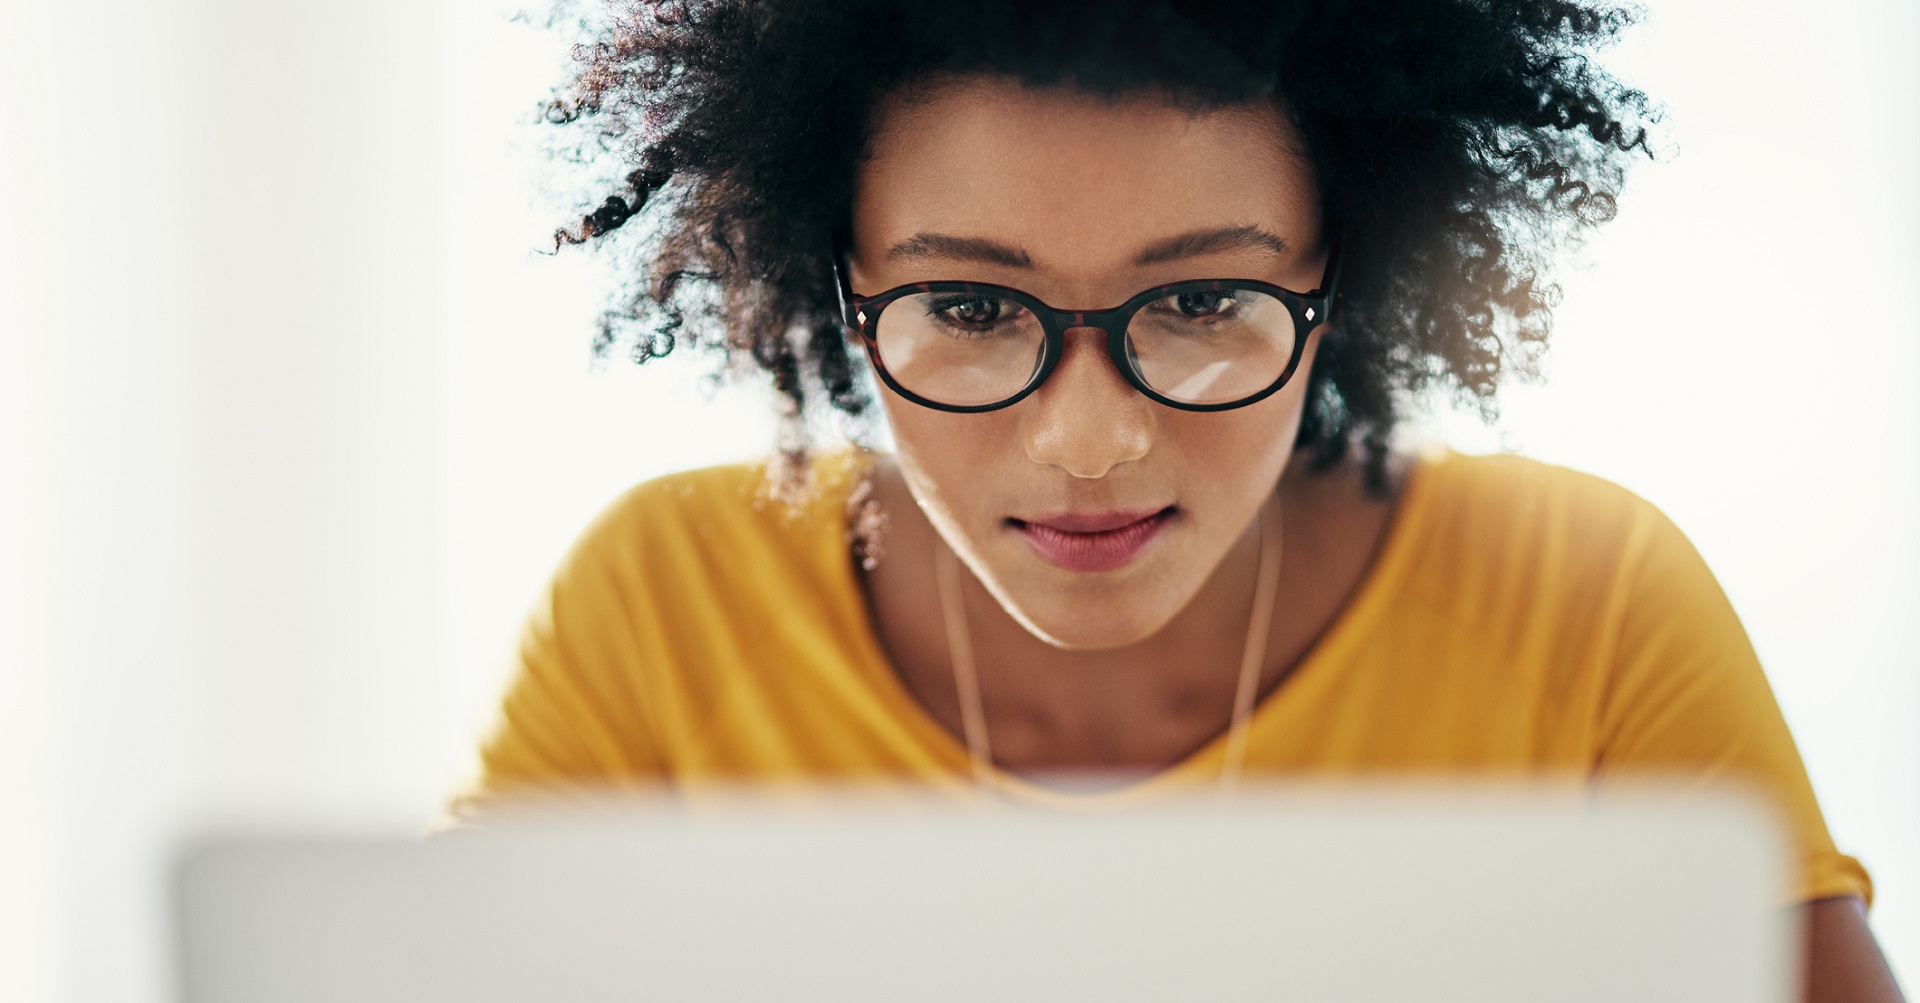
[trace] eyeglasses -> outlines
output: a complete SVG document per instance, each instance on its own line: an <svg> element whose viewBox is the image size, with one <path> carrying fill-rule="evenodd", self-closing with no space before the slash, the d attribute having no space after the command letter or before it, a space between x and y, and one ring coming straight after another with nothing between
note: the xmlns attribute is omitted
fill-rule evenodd
<svg viewBox="0 0 1920 1003"><path fill-rule="evenodd" d="M1318 289L1303 294L1257 280L1223 279L1186 281L1153 287L1108 310L1061 311L1020 290L986 283L941 281L906 284L869 297L853 295L837 253L833 262L844 323L861 337L877 375L890 389L916 404L948 412L983 412L1011 406L1035 391L1050 375L1063 354L1068 328L1095 328L1104 331L1112 362L1132 386L1158 403L1189 411L1221 411L1253 404L1282 388L1297 368L1310 331L1327 322L1338 279L1340 254L1334 247Z"/></svg>

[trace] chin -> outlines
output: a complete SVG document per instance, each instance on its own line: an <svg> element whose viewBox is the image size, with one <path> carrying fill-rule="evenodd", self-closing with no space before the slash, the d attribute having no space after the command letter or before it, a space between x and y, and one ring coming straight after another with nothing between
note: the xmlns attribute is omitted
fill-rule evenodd
<svg viewBox="0 0 1920 1003"><path fill-rule="evenodd" d="M1030 604L1002 598L1001 605L1011 616L1037 638L1057 648L1078 651L1095 651L1122 648L1145 640L1164 628L1178 611L1177 607L1163 611L1133 610L1109 600L1091 599L1078 603L1063 603L1054 595Z"/></svg>
<svg viewBox="0 0 1920 1003"><path fill-rule="evenodd" d="M1199 590L1204 577L1188 582L1190 570L1166 559L1172 555L1157 546L1153 560L1114 573L1084 574L1057 569L1027 551L1024 544L993 554L998 559L987 567L975 567L976 575L1005 612L1037 639L1062 650L1095 651L1123 648L1148 639L1166 627Z"/></svg>

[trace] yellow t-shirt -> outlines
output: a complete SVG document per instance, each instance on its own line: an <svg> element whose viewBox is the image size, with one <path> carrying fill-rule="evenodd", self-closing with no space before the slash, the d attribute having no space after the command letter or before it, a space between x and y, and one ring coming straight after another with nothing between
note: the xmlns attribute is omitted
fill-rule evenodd
<svg viewBox="0 0 1920 1003"><path fill-rule="evenodd" d="M1244 765L1249 775L1390 776L1453 774L1657 775L1686 782L1737 780L1771 793L1799 849L1799 899L1872 895L1867 873L1833 846L1795 747L1746 635L1717 582L1682 534L1649 503L1606 481L1519 457L1426 456L1410 476L1374 565L1341 614L1251 719ZM450 807L455 820L473 816L497 796L532 790L663 784L682 789L708 782L901 779L959 792L971 790L967 750L908 695L877 639L850 554L845 503L859 458L844 452L815 459L819 490L798 509L767 498L764 467L740 465L672 475L636 487L607 509L565 559L524 632L517 671L482 755L481 775ZM1132 791L1211 783L1219 774L1224 741L1218 739Z"/></svg>

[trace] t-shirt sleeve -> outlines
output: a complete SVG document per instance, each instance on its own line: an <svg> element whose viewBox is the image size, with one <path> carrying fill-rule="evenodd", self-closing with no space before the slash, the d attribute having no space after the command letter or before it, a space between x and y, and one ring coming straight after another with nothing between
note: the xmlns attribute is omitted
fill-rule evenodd
<svg viewBox="0 0 1920 1003"><path fill-rule="evenodd" d="M1622 573L1625 593L1613 673L1599 712L1597 772L1600 778L1651 775L1692 784L1732 782L1752 786L1774 802L1799 865L1793 892L1798 902L1852 895L1871 903L1872 884L1860 862L1839 852L1830 836L1797 749L1750 642L1731 604L1700 556L1678 528L1650 505L1640 503Z"/></svg>
<svg viewBox="0 0 1920 1003"><path fill-rule="evenodd" d="M478 774L452 798L437 828L475 824L494 811L528 802L646 787L664 782L666 767L648 712L637 635L635 594L645 587L631 558L638 543L627 528L634 520L621 513L634 499L610 509L572 548L536 603L521 634L509 684L481 750Z"/></svg>

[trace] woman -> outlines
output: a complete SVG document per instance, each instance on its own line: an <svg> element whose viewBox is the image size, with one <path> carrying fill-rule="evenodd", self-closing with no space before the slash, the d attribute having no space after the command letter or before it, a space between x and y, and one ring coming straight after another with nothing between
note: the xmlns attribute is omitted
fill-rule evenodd
<svg viewBox="0 0 1920 1003"><path fill-rule="evenodd" d="M643 362L686 342L767 372L789 412L779 463L693 472L642 485L612 506L574 549L530 625L480 783L454 805L465 816L506 792L569 785L878 777L1065 803L1136 798L1195 783L1229 788L1247 773L1579 772L1599 780L1649 772L1759 783L1792 821L1809 941L1811 999L1897 999L1864 920L1868 876L1833 844L1750 645L1711 575L1675 528L1644 502L1602 481L1519 459L1395 454L1390 437L1403 402L1438 381L1490 406L1502 375L1528 372L1548 336L1547 258L1610 215L1627 160L1646 151L1647 102L1587 62L1626 18L1561 2L963 4L723 2L628 5L602 27L549 118L584 131L582 152L621 163L626 184L556 243L604 242L630 259L636 284L601 334ZM811 450L807 435L830 411L861 417L877 399L894 451Z"/></svg>

